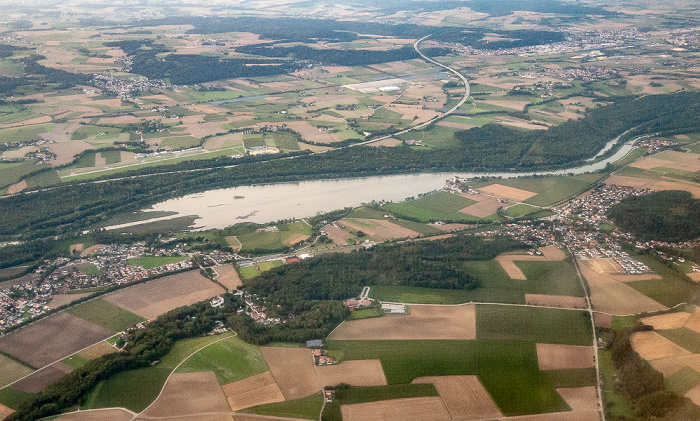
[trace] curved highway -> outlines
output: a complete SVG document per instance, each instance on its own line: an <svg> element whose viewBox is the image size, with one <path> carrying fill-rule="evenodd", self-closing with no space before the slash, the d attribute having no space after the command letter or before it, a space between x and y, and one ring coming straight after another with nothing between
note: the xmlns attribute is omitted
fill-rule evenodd
<svg viewBox="0 0 700 421"><path fill-rule="evenodd" d="M453 113L463 105L467 101L470 94L470 86L468 80L460 73L456 70L448 66L442 64L433 59L430 58L423 54L418 47L419 43L423 41L432 35L432 33L416 41L413 46L416 52L426 61L445 69L458 77L463 82L465 89L464 95L457 105L456 105L444 113L418 125L406 129L392 134L383 136L367 141L354 144L350 146L364 145L390 138L394 136L406 133L420 129L436 122L448 116Z"/></svg>

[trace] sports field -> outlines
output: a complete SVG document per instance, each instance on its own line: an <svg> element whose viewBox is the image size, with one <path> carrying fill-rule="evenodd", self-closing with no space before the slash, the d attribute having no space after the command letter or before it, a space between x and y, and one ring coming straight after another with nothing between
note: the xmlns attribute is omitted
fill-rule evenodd
<svg viewBox="0 0 700 421"><path fill-rule="evenodd" d="M253 277L257 276L264 272L273 268L283 266L284 262L281 260L275 260L271 261L263 262L248 266L239 268L240 276L243 279L249 279Z"/></svg>

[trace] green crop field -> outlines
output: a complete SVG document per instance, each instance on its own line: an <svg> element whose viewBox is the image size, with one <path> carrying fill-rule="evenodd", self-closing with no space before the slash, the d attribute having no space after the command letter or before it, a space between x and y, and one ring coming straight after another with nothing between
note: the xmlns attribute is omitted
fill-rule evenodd
<svg viewBox="0 0 700 421"><path fill-rule="evenodd" d="M426 224L410 221L399 219L391 220L391 222L398 225L412 230L424 235L437 235L443 232L439 229L434 227Z"/></svg>
<svg viewBox="0 0 700 421"><path fill-rule="evenodd" d="M68 313L117 332L122 331L143 321L144 318L121 308L107 301L98 298L77 305L68 309Z"/></svg>
<svg viewBox="0 0 700 421"><path fill-rule="evenodd" d="M176 372L191 372L214 371L220 384L223 385L247 378L267 371L269 368L262 355L256 346L248 344L236 337L232 337L212 345L202 350L188 359Z"/></svg>
<svg viewBox="0 0 700 421"><path fill-rule="evenodd" d="M684 327L680 327L682 328L667 330L656 330L661 335L694 354L700 353L700 333Z"/></svg>
<svg viewBox="0 0 700 421"><path fill-rule="evenodd" d="M402 384L381 386L335 388L334 402L325 404L323 415L323 421L342 421L342 416L340 405L373 402L385 400L405 398L419 397L440 396L432 383L421 383L417 384Z"/></svg>
<svg viewBox="0 0 700 421"><path fill-rule="evenodd" d="M202 140L192 136L178 136L176 137L167 137L163 139L159 146L164 147L169 147L173 149L184 149L200 145Z"/></svg>
<svg viewBox="0 0 700 421"><path fill-rule="evenodd" d="M127 262L128 265L136 265L141 266L145 269L149 269L161 266L168 264L189 260L189 256L141 256L143 257L128 259Z"/></svg>
<svg viewBox="0 0 700 421"><path fill-rule="evenodd" d="M527 279L525 282L525 292L532 294L545 294L582 297L584 294L582 288L572 264L569 260L559 262L539 261L518 261L514 263L520 268Z"/></svg>
<svg viewBox="0 0 700 421"><path fill-rule="evenodd" d="M667 266L652 255L638 255L632 257L649 266L651 270L661 276L663 280L655 280L628 282L627 284L647 296L668 307L671 307L683 302L689 302L700 294L700 286L689 282L683 274Z"/></svg>
<svg viewBox="0 0 700 421"><path fill-rule="evenodd" d="M503 215L508 216L514 218L519 218L532 213L538 210L539 208L530 205L522 204L518 204L503 210Z"/></svg>
<svg viewBox="0 0 700 421"><path fill-rule="evenodd" d="M518 307L511 307L491 305L477 305L476 310L477 339L489 339L523 341L531 341L541 343L580 345L589 345L593 342L589 316L585 312L544 308Z"/></svg>
<svg viewBox="0 0 700 421"><path fill-rule="evenodd" d="M78 354L75 354L62 360L63 363L74 369L80 368L89 362L89 360L83 357Z"/></svg>
<svg viewBox="0 0 700 421"><path fill-rule="evenodd" d="M439 192L414 200L397 203L391 203L384 206L386 210L400 217L404 217L415 218L423 222L438 221L438 220L449 221L474 221L478 218L459 212L459 210L477 202L459 195L443 192Z"/></svg>
<svg viewBox="0 0 700 421"><path fill-rule="evenodd" d="M537 195L530 198L523 202L538 206L548 206L581 193L600 180L606 175L602 174L585 174L574 176L554 176L527 178L501 179L495 179L484 181L469 182L475 188L487 186L495 183L537 193Z"/></svg>
<svg viewBox="0 0 700 421"><path fill-rule="evenodd" d="M413 340L395 341L328 341L327 347L331 354L346 360L380 359L389 385L407 384L417 377L428 376L463 375L477 375L484 386L504 414L509 416L547 412L565 411L570 409L554 388L552 380L539 371L536 350L534 342L488 340L465 341L455 340Z"/></svg>
<svg viewBox="0 0 700 421"><path fill-rule="evenodd" d="M16 163L0 164L0 187L6 187L18 182L25 176L30 173L50 166L45 165L36 165L34 161L27 161L29 162Z"/></svg>
<svg viewBox="0 0 700 421"><path fill-rule="evenodd" d="M90 392L83 407L87 409L97 408L124 407L134 411L139 412L146 408L158 395L167 378L175 367L199 348L218 340L231 335L227 332L226 336L219 335L185 339L176 342L169 353L156 365L149 367L121 372L100 383Z"/></svg>
<svg viewBox="0 0 700 421"><path fill-rule="evenodd" d="M273 145L280 149L287 150L300 150L300 148L296 137L291 133L280 132L267 135L273 143Z"/></svg>
<svg viewBox="0 0 700 421"><path fill-rule="evenodd" d="M48 186L58 184L61 182L60 177L55 169L50 171L44 171L38 174L30 176L26 180L28 188L34 188Z"/></svg>
<svg viewBox="0 0 700 421"><path fill-rule="evenodd" d="M271 269L277 267L284 265L284 263L280 260L275 260L273 261L263 262L256 265L245 267L239 268L240 276L244 279L248 279L260 275L261 273Z"/></svg>
<svg viewBox="0 0 700 421"><path fill-rule="evenodd" d="M4 405L12 409L16 409L23 403L29 400L36 395L29 393L21 391L11 387L7 387L0 390L0 404Z"/></svg>
<svg viewBox="0 0 700 421"><path fill-rule="evenodd" d="M591 386L596 385L596 369L593 367L590 368L574 369L547 370L542 372L554 388L567 388Z"/></svg>
<svg viewBox="0 0 700 421"><path fill-rule="evenodd" d="M240 412L262 415L285 417L304 419L317 420L322 409L324 400L321 394L314 394L307 397L295 400L287 401L256 406L246 409Z"/></svg>
<svg viewBox="0 0 700 421"><path fill-rule="evenodd" d="M278 231L268 232L253 232L236 236L242 245L241 251L260 250L278 250L282 248L290 246L293 241L301 235L309 236L313 233L311 227L307 224L301 221L297 221L289 224L281 224L277 226Z"/></svg>
<svg viewBox="0 0 700 421"><path fill-rule="evenodd" d="M0 387L3 387L33 372L33 369L10 358L0 353Z"/></svg>
<svg viewBox="0 0 700 421"><path fill-rule="evenodd" d="M105 151L101 152L101 157L104 158L107 165L114 164L121 162L121 151L117 150L108 150L110 151Z"/></svg>
<svg viewBox="0 0 700 421"><path fill-rule="evenodd" d="M0 144L11 142L28 142L34 140L39 140L38 134L43 133L47 133L53 130L55 124L44 124L42 125L30 126L13 129L8 129L0 131Z"/></svg>
<svg viewBox="0 0 700 421"><path fill-rule="evenodd" d="M682 396L695 387L700 383L700 373L689 367L685 367L665 379L665 384L667 389Z"/></svg>

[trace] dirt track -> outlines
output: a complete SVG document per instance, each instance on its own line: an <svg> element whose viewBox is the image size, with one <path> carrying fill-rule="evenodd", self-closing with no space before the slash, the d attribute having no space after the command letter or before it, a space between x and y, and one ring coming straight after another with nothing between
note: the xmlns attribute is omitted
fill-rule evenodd
<svg viewBox="0 0 700 421"><path fill-rule="evenodd" d="M451 306L439 306L413 305L411 309L411 315L389 315L383 317L352 321L346 321L330 335L329 339L338 340L367 340L450 339L457 339L468 340L476 338L476 332L475 309L473 305Z"/></svg>
<svg viewBox="0 0 700 421"><path fill-rule="evenodd" d="M106 420L113 421L130 421L132 418L132 414L126 411L119 409L107 409L103 410L96 410L75 412L61 415L55 420L60 421L102 421Z"/></svg>

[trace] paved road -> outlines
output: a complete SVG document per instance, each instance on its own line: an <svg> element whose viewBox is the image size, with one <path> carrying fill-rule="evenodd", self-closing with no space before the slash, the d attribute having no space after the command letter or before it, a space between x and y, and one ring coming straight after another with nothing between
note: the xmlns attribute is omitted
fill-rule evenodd
<svg viewBox="0 0 700 421"><path fill-rule="evenodd" d="M468 80L459 72L428 57L422 53L418 47L420 43L432 35L432 33L416 41L413 46L415 50L421 57L423 59L433 64L443 68L457 76L463 83L465 88L465 92L459 103L449 110L444 113L425 122L393 134L384 136L367 141L354 144L349 147L363 145L364 145L390 138L394 136L406 133L420 129L436 122L448 116L457 110L468 100L470 93L470 86Z"/></svg>

